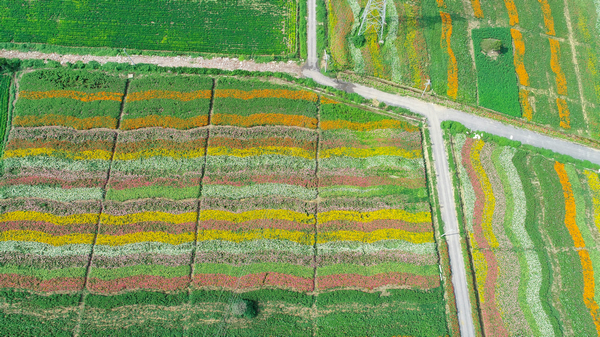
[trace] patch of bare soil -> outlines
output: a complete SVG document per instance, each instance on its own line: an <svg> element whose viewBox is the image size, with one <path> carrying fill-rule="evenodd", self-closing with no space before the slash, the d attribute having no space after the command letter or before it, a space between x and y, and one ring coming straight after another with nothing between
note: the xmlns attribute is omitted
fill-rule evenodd
<svg viewBox="0 0 600 337"><path fill-rule="evenodd" d="M109 62L126 63L130 63L132 59L134 63L152 64L164 67L217 68L215 69L232 70L264 71L289 73L297 77L302 77L302 68L295 61L281 62L257 63L250 60L241 61L236 58L219 57L210 59L205 59L201 57L178 56L174 57L154 56L132 55L131 60L125 56L105 56L61 54L53 53L52 54L37 52L24 52L2 49L0 52L0 58L37 59L58 61L62 64L80 61L87 63L91 61L96 61L102 64Z"/></svg>

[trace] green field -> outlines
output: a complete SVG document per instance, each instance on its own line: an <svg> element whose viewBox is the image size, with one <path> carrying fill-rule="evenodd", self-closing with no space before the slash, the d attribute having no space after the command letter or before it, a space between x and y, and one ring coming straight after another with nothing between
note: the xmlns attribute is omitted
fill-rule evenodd
<svg viewBox="0 0 600 337"><path fill-rule="evenodd" d="M203 1L188 1L182 0L120 1L116 0L102 1L17 1L7 0L0 2L0 42L29 43L38 43L62 46L126 48L132 49L225 54L278 55L286 56L297 52L297 4L295 0Z"/></svg>
<svg viewBox="0 0 600 337"><path fill-rule="evenodd" d="M537 124L562 132L600 140L600 43L599 2L592 0L546 1L503 0L459 2L444 0L415 2L387 1L386 22L381 40L376 37L374 31L365 32L365 43L356 44L361 16L368 2L363 0L327 0L322 6L327 12L328 27L327 52L331 56L328 71L349 71L361 76L367 75L422 90L427 80L431 80L431 94L456 102L487 108L516 119ZM481 53L480 42L491 34L503 41L505 49L494 59Z"/></svg>

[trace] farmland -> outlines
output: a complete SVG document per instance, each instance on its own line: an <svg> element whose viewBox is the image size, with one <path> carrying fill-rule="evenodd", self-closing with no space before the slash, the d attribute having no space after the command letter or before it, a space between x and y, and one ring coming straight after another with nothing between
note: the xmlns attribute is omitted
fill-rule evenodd
<svg viewBox="0 0 600 337"><path fill-rule="evenodd" d="M365 31L362 43L359 37L360 16L367 4L367 0L327 0L323 6L327 11L327 51L331 56L329 69L371 76L421 90L425 89L427 80L431 80L431 92L446 99L493 110L523 121L545 126L563 132L600 140L600 80L598 68L598 51L600 31L598 2L593 0L545 1L529 2L521 0L460 2L439 0L418 2L388 1L385 12L386 20L381 41L377 36L379 29ZM502 42L497 51L483 50L481 42L487 38Z"/></svg>
<svg viewBox="0 0 600 337"><path fill-rule="evenodd" d="M420 127L408 121L372 113L296 86L223 76L125 75L59 68L38 70L18 75L19 91L3 156L4 169L0 184L0 304L4 331L13 335L37 332L86 335L111 334L195 335L199 334L328 336L347 335L448 335L446 307L430 206Z"/></svg>
<svg viewBox="0 0 600 337"><path fill-rule="evenodd" d="M455 163L456 183L459 187L461 199L459 205L463 218L464 234L467 238L480 317L485 335L597 335L600 330L600 318L598 314L598 283L600 263L598 252L600 213L600 184L598 167L508 140L485 134L474 137L474 133L455 127L446 131L451 134L450 150Z"/></svg>
<svg viewBox="0 0 600 337"><path fill-rule="evenodd" d="M297 54L297 2L292 0L208 1L158 1L126 2L115 0L95 2L67 1L7 1L0 1L2 26L0 30L0 42L27 43L37 43L58 46L127 48L141 50L251 55L272 55L286 56Z"/></svg>

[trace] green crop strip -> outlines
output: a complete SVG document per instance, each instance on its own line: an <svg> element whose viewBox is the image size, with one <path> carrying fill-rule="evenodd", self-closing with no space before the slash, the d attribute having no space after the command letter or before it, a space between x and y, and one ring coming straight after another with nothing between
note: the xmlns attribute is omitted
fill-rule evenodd
<svg viewBox="0 0 600 337"><path fill-rule="evenodd" d="M9 125L8 117L9 111L9 98L10 92L11 78L7 76L0 76L0 155L4 154L3 153L5 139L8 137L6 132Z"/></svg>
<svg viewBox="0 0 600 337"><path fill-rule="evenodd" d="M296 53L295 37L296 27L296 0L257 0L240 2L232 0L212 1L161 1L125 2L114 0L95 2L81 2L73 0L35 2L2 0L0 6L4 8L1 17L3 24L0 30L0 42L42 43L54 45L71 46L126 48L149 50L190 51L213 53L231 53L253 55L287 55ZM291 40L289 34L294 34Z"/></svg>

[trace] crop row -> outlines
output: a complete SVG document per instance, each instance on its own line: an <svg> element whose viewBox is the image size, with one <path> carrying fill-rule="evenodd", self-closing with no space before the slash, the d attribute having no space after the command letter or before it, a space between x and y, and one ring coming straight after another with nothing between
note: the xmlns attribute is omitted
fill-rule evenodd
<svg viewBox="0 0 600 337"><path fill-rule="evenodd" d="M459 134L453 138L467 228L484 331L488 333L500 331L504 334L545 335L559 334L566 325L573 326L577 334L596 334L598 325L595 281L600 263L595 237L598 230L598 174L592 171L550 160L510 146L499 146L493 142L478 140ZM560 299L553 298L548 290L553 287L560 289ZM558 302L569 307L567 312L558 311Z"/></svg>

